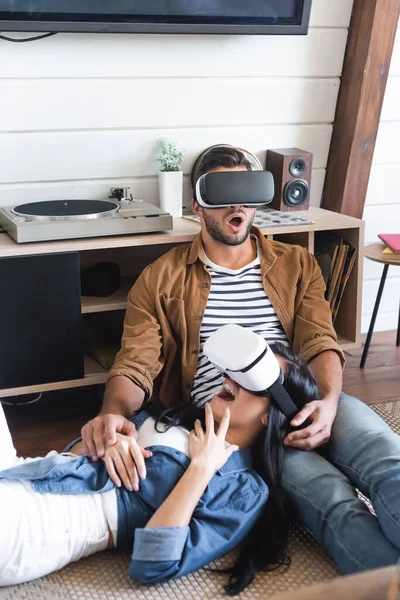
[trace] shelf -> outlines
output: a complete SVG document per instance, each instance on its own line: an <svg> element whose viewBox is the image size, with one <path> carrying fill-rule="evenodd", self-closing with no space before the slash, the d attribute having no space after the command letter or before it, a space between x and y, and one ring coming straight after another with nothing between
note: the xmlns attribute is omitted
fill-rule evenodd
<svg viewBox="0 0 400 600"><path fill-rule="evenodd" d="M81 379L47 383L15 388L1 389L0 392L0 398L4 398L13 396L64 389L87 386L105 383L108 375L108 371L104 370L100 365L89 356L85 354L84 363L85 377Z"/></svg>
<svg viewBox="0 0 400 600"><path fill-rule="evenodd" d="M124 310L127 306L127 296L135 279L146 265L153 261L158 252L162 253L167 250L166 246L192 241L200 229L199 223L183 218L174 219L174 227L172 231L141 234L19 244L6 234L0 232L0 258L70 252L80 252L81 268L92 265L97 261L113 260L120 264L123 274L134 273L131 277L122 279L120 289L108 297L81 297L81 313L85 314ZM314 231L334 231L358 250L358 257L345 291L335 324L340 346L346 352L360 347L362 277L363 262L364 221L318 208L311 208L307 211L299 211L296 215L310 219L315 223L301 225L268 227L261 230L268 238L301 245L313 253L314 249ZM80 379L57 382L0 390L0 398L105 383L108 372L89 356L85 356L84 361L85 377Z"/></svg>
<svg viewBox="0 0 400 600"><path fill-rule="evenodd" d="M133 284L131 279L126 280L122 280L120 288L115 292L109 296L105 297L87 296L83 296L81 300L82 314L102 312L126 309L127 305L127 296Z"/></svg>
<svg viewBox="0 0 400 600"><path fill-rule="evenodd" d="M192 241L200 229L199 224L183 217L173 219L173 230L163 232L103 237L99 237L57 241L34 242L19 244L5 233L0 233L0 257L20 256L36 254L45 254L59 252L87 251L111 248L122 248L151 245L170 244L177 244ZM286 226L278 225L274 227L262 228L261 231L266 235L285 234L285 233L358 228L363 227L363 221L355 218L318 208L312 207L306 211L297 211L297 215L315 221L313 224L309 224Z"/></svg>

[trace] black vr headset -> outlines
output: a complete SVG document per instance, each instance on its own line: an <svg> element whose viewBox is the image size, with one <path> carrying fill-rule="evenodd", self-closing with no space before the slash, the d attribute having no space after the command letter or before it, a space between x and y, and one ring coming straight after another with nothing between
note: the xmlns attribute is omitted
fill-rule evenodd
<svg viewBox="0 0 400 600"><path fill-rule="evenodd" d="M263 170L260 161L253 155L244 150L237 148L236 150L243 153L255 170L247 171L208 172L197 178L197 174L200 170L209 152L213 152L218 148L234 148L226 144L213 146L207 149L199 156L194 165L191 176L194 197L201 207L210 209L215 208L222 208L228 206L242 205L248 207L258 207L270 203L274 196L274 181L271 173Z"/></svg>
<svg viewBox="0 0 400 600"><path fill-rule="evenodd" d="M202 175L197 181L195 188L195 198L201 207L210 209L215 208L222 208L228 206L242 205L248 207L258 207L267 204L272 201L274 194L274 183L272 173L265 171L228 171L224 172L212 172Z"/></svg>

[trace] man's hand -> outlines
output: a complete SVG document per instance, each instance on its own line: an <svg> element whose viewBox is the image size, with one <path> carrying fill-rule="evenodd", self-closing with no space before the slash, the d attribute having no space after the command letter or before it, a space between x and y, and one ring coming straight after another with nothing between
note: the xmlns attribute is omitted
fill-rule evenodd
<svg viewBox="0 0 400 600"><path fill-rule="evenodd" d="M323 399L307 403L297 415L291 420L291 425L298 426L305 422L308 418L312 423L303 429L289 433L284 440L285 445L308 451L324 444L329 440L333 423L335 419L337 410L337 400Z"/></svg>
<svg viewBox="0 0 400 600"><path fill-rule="evenodd" d="M139 483L138 470L142 479L146 478L146 471L144 462L144 458L148 458L152 456L151 452L140 447L137 442L135 437L125 435L117 433L116 436L117 440L115 444L106 448L104 458L108 474L117 487L121 487L121 481L128 490L133 491L138 491L139 487Z"/></svg>
<svg viewBox="0 0 400 600"><path fill-rule="evenodd" d="M84 425L81 430L84 454L91 457L93 461L97 461L99 457L104 457L105 446L111 446L115 444L117 440L117 432L136 438L136 429L133 423L120 414L106 413L99 415Z"/></svg>

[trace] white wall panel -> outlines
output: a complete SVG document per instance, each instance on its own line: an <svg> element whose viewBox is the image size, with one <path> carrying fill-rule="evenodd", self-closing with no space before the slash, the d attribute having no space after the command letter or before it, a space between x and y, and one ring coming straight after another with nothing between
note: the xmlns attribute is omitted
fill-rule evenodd
<svg viewBox="0 0 400 600"><path fill-rule="evenodd" d="M353 4L353 0L314 0L312 6L310 25L312 27L339 27L346 28L349 26Z"/></svg>
<svg viewBox="0 0 400 600"><path fill-rule="evenodd" d="M269 124L288 123L333 122L340 79L264 79L243 77L231 79L201 79L197 78L181 79L176 78L143 80L11 80L3 82L0 100L0 131L22 131L129 128L161 128L172 127Z"/></svg>
<svg viewBox="0 0 400 600"><path fill-rule="evenodd" d="M366 205L376 205L397 204L400 199L400 189L399 184L400 168L400 164L395 163L391 164L373 165L371 171L366 201Z"/></svg>
<svg viewBox="0 0 400 600"><path fill-rule="evenodd" d="M385 331L389 331L396 330L397 328L398 311L394 311L387 313L379 310L377 317L374 328L374 332ZM366 315L362 315L361 322L361 332L367 332L369 327L371 316L370 314Z"/></svg>
<svg viewBox="0 0 400 600"><path fill-rule="evenodd" d="M389 72L390 76L400 76L400 32L399 34L400 28L398 28L394 47L392 57L391 63L390 70Z"/></svg>
<svg viewBox="0 0 400 600"><path fill-rule="evenodd" d="M328 125L305 126L216 127L199 129L166 129L154 130L55 132L12 134L0 134L0 183L47 181L77 179L113 178L156 175L159 166L156 160L160 138L167 137L174 139L185 149L184 172L189 172L196 157L201 150L215 143L228 143L244 147L258 154L261 161L265 164L266 149L293 146L307 149L315 155L314 168L325 168L329 149L332 127Z"/></svg>
<svg viewBox="0 0 400 600"><path fill-rule="evenodd" d="M397 233L400 229L400 201L398 203L386 206L370 205L365 207L363 218L365 221L365 242L379 242L378 234L383 233Z"/></svg>
<svg viewBox="0 0 400 600"><path fill-rule="evenodd" d="M399 308L400 276L385 280L386 281L379 308L379 312L386 313L396 312ZM372 313L378 291L380 280L372 280L364 282L363 291L363 296L362 315L371 315ZM398 267L392 267L398 269L400 275L400 266Z"/></svg>
<svg viewBox="0 0 400 600"><path fill-rule="evenodd" d="M375 164L381 164L400 163L400 101L399 103L399 121L395 122L381 122L378 133L373 162Z"/></svg>
<svg viewBox="0 0 400 600"><path fill-rule="evenodd" d="M384 102L382 110L381 121L400 121L400 112L399 108L400 104L400 76L392 76L388 78L388 80Z"/></svg>
<svg viewBox="0 0 400 600"><path fill-rule="evenodd" d="M72 179L65 181L46 182L40 181L36 182L22 183L0 184L0 206L13 205L23 203L27 201L31 202L58 199L104 199L109 197L109 187L129 187L133 197L153 202L158 200L158 179L155 175L154 177L136 177L111 179L77 180ZM185 184L188 179L188 176L184 176Z"/></svg>
<svg viewBox="0 0 400 600"><path fill-rule="evenodd" d="M312 174L311 186L310 201L310 205L314 207L319 207L321 203L322 194L325 180L326 170L324 169L313 169Z"/></svg>
<svg viewBox="0 0 400 600"><path fill-rule="evenodd" d="M170 77L255 76L334 77L341 74L348 30L344 29L310 29L308 36L240 36L142 35L62 34L33 43L21 44L6 43L1 41L0 77L15 78L97 78L134 77Z"/></svg>
<svg viewBox="0 0 400 600"><path fill-rule="evenodd" d="M110 187L129 187L133 198L140 198L158 205L158 177L148 177L86 180L74 181L75 180L50 182L0 184L0 206L13 206L26 202L60 199L79 199L83 198L96 199L103 199L108 197ZM321 199L325 175L325 169L314 169L312 173L311 194L310 202L312 206L319 206ZM184 181L183 206L190 211L192 194L189 175L184 175Z"/></svg>

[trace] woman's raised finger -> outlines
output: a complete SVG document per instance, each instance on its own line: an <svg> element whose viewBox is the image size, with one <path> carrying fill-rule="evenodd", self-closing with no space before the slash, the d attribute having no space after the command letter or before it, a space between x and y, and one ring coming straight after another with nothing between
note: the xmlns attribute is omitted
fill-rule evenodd
<svg viewBox="0 0 400 600"><path fill-rule="evenodd" d="M217 434L219 438L220 437L225 438L229 426L230 418L230 411L229 407L227 407L224 412L222 419L221 419Z"/></svg>
<svg viewBox="0 0 400 600"><path fill-rule="evenodd" d="M212 409L209 403L207 403L205 407L205 418L206 430L206 434L214 433L214 419Z"/></svg>
<svg viewBox="0 0 400 600"><path fill-rule="evenodd" d="M201 439L204 437L204 431L202 427L201 423L199 419L197 419L194 424L194 429L197 436Z"/></svg>

